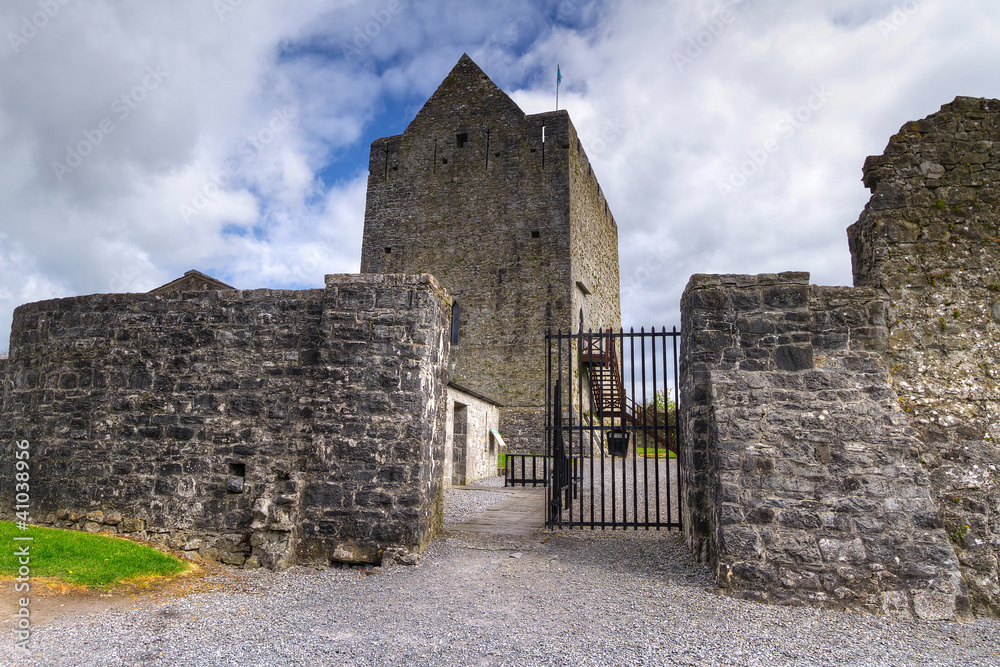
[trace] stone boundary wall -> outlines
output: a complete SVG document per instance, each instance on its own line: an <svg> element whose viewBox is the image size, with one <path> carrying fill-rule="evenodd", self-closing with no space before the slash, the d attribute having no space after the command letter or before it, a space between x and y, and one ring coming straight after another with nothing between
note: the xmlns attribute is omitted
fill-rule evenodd
<svg viewBox="0 0 1000 667"><path fill-rule="evenodd" d="M5 508L13 507L11 442L25 438L31 443L32 517L57 526L146 537L198 557L246 566L283 567L291 563L379 562L386 556L409 560L441 529L447 371L448 296L430 276L328 275L325 289L297 291L270 290L98 295L31 303L15 310L0 430L3 453L0 495Z"/></svg>
<svg viewBox="0 0 1000 667"><path fill-rule="evenodd" d="M694 554L713 565L719 584L736 596L771 602L845 608L854 607L927 619L950 619L967 612L968 604L955 555L930 493L929 479L919 464L918 443L888 379L880 351L886 349L885 300L872 289L810 287L806 272L749 276L693 276L682 298L681 421L688 445L683 451L682 505L686 539Z"/></svg>
<svg viewBox="0 0 1000 667"><path fill-rule="evenodd" d="M1000 615L1000 274L1000 101L960 97L925 119L905 124L890 140L883 155L866 159L863 180L873 195L857 223L849 229L855 283L876 289L888 299L888 361L892 381L920 441L920 454L949 534L953 537L974 611Z"/></svg>

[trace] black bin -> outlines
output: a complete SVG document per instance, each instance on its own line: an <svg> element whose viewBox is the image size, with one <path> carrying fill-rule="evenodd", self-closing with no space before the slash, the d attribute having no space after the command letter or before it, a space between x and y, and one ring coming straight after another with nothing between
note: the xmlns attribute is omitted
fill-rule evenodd
<svg viewBox="0 0 1000 667"><path fill-rule="evenodd" d="M627 456L629 435L625 428L621 426L614 426L608 432L606 437L609 453L613 456Z"/></svg>

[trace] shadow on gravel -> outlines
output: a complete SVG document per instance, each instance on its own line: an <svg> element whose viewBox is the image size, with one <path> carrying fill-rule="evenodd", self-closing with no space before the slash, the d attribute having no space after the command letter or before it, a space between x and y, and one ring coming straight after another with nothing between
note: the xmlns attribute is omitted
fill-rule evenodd
<svg viewBox="0 0 1000 667"><path fill-rule="evenodd" d="M679 532L673 531L573 530L546 532L541 534L547 553L558 557L567 564L593 568L625 575L645 575L682 586L715 587L714 579L708 566L694 562Z"/></svg>

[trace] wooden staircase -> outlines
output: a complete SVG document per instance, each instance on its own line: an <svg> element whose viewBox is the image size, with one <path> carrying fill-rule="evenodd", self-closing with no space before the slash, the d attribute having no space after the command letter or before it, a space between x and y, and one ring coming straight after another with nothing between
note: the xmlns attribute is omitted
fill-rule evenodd
<svg viewBox="0 0 1000 667"><path fill-rule="evenodd" d="M673 453L677 453L675 437L671 438L667 415L641 406L626 395L614 337L611 329L594 335L581 337L580 362L587 369L590 380L592 412L599 418L612 419L612 426L630 427L637 438L641 434L654 439L658 448L664 448Z"/></svg>

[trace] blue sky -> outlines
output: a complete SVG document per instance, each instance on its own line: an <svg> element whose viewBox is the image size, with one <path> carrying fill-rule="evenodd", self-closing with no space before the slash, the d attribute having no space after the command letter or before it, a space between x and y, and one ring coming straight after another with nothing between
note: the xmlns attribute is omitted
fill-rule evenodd
<svg viewBox="0 0 1000 667"><path fill-rule="evenodd" d="M751 273L806 269L817 284L851 284L846 232L869 198L859 179L865 156L878 153L905 122L927 116L958 95L1000 98L1000 7L992 0L850 0L777 3L760 0L516 0L500 3L464 1L234 0L10 0L0 8L0 327L0 350L5 348L13 310L18 304L50 298L114 291L146 291L195 268L242 288L321 287L324 274L358 271L369 144L377 137L399 133L465 51L530 114L554 108L555 64L563 66L560 106L570 112L619 224L624 323L637 326L677 324L679 296L691 273Z"/></svg>

